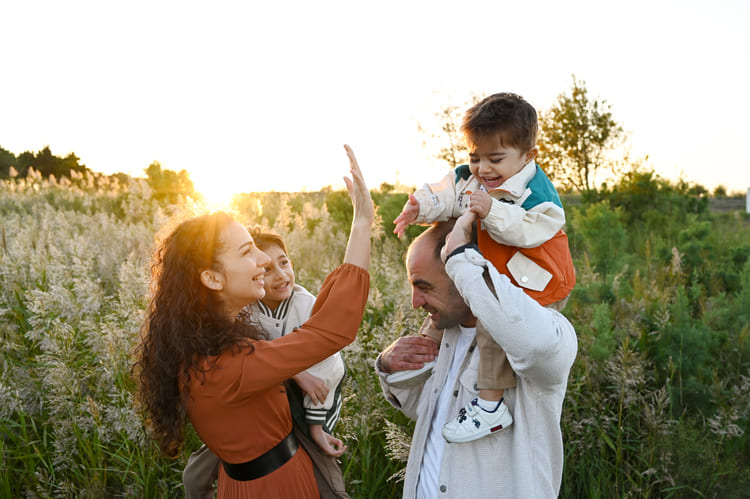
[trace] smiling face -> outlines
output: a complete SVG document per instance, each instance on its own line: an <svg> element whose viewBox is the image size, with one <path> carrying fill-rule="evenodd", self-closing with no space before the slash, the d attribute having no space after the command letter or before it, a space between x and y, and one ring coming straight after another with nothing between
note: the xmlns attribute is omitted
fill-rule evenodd
<svg viewBox="0 0 750 499"><path fill-rule="evenodd" d="M265 296L264 284L265 268L270 263L270 258L256 246L248 231L240 223L232 222L223 231L221 236L222 246L222 251L216 255L217 268L204 271L201 276L203 283L210 289L216 291L224 303L229 317L235 317L245 306L256 302Z"/></svg>
<svg viewBox="0 0 750 499"><path fill-rule="evenodd" d="M470 171L488 191L499 188L508 179L522 170L525 165L536 157L538 149L534 147L527 152L523 152L516 148L503 145L500 134L481 139L469 144Z"/></svg>
<svg viewBox="0 0 750 499"><path fill-rule="evenodd" d="M295 283L295 276L292 263L283 249L279 246L275 244L264 245L263 251L270 257L270 263L266 266L265 281L265 296L261 301L273 311L285 300L291 296Z"/></svg>
<svg viewBox="0 0 750 499"><path fill-rule="evenodd" d="M474 325L475 320L466 304L445 272L443 264L435 255L435 241L428 238L415 241L409 252L407 259L407 270L412 289L412 308L420 308L428 312L432 327L443 329L456 326L460 324L469 327Z"/></svg>

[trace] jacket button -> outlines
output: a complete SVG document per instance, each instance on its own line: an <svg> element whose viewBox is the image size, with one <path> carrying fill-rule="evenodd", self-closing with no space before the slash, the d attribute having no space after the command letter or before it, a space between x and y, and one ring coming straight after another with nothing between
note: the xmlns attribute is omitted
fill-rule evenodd
<svg viewBox="0 0 750 499"><path fill-rule="evenodd" d="M440 487L440 491L444 493L447 491L447 487L445 485L441 485Z"/></svg>

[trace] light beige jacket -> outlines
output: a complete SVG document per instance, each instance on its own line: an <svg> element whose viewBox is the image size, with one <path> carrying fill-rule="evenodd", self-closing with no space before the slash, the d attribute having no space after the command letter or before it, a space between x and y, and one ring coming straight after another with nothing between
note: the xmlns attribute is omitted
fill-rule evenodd
<svg viewBox="0 0 750 499"><path fill-rule="evenodd" d="M558 496L563 468L563 447L560 419L569 371L577 353L577 341L574 329L564 316L552 309L543 307L512 284L475 250L469 248L463 253L450 257L445 269L474 314L503 348L517 376L517 387L505 390L505 400L514 418L514 424L506 430L470 443L446 444L440 470L438 498L470 497L474 499L531 498L550 498ZM433 375L420 387L399 390L388 386L380 366L380 356L376 361L376 368L384 393L389 401L416 422L406 473L403 498L416 498L418 477L430 427L439 393L451 363L459 330L456 326L445 331ZM461 365L449 414L457 415L460 408L479 395L476 386L479 357L478 349L472 345L465 357L457 360ZM480 286L484 269L489 270L498 298L485 286Z"/></svg>

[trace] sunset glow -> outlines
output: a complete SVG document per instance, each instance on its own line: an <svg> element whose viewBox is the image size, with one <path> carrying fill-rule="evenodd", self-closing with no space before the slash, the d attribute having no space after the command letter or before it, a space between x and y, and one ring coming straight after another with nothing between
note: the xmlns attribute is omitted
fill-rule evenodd
<svg viewBox="0 0 750 499"><path fill-rule="evenodd" d="M750 34L743 24L750 18L749 2L629 2L627 8L586 0L564 3L548 1L517 4L478 1L464 5L400 1L397 16L387 4L374 8L339 2L278 4L232 3L215 5L136 1L117 7L93 1L52 1L12 2L0 8L0 16L10 20L0 31L5 66L13 71L0 80L0 146L16 154L49 146L58 157L73 152L92 170L141 176L152 160L171 170L187 170L199 190L212 199L225 199L233 192L315 190L340 183L347 167L341 144L351 143L372 186L385 182L417 186L440 177L445 170L422 145L425 138L416 125L427 125L441 104L463 105L474 93L516 91L542 111L571 86L571 73L585 82L592 98L607 100L615 119L629 132L633 157L649 157L649 164L666 178L684 178L711 188L719 184L741 192L750 186L750 149L725 146L744 143L750 101L745 96L750 80L742 62L750 51Z"/></svg>

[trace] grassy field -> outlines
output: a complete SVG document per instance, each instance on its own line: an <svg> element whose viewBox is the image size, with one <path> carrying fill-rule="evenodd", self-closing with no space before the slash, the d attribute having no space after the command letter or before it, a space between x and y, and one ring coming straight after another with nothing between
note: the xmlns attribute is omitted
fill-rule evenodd
<svg viewBox="0 0 750 499"><path fill-rule="evenodd" d="M750 448L746 431L750 408L750 217L741 210L714 212L688 196L676 196L650 206L621 197L593 204L569 203L567 225L579 281L565 313L578 330L580 351L570 378L562 424L567 452L561 497L744 497L750 485ZM0 184L0 497L181 497L181 472L188 454L201 444L190 430L181 456L173 461L160 456L133 407L133 383L129 376L131 354L145 305L149 251L155 236L177 220L203 209L190 203L162 206L154 200L146 184L136 179L125 185L98 177L58 183L33 176ZM337 432L350 448L341 461L351 496L358 498L401 497L400 478L413 424L386 405L371 366L381 348L421 323L421 314L411 309L403 262L407 242L392 238L386 223L374 236L371 295L357 341L343 351L348 368L343 418ZM345 192L248 194L235 202L241 222L262 222L277 229L287 238L301 283L315 292L327 273L342 260L349 218ZM406 196L386 189L372 192L384 221L391 221Z"/></svg>

